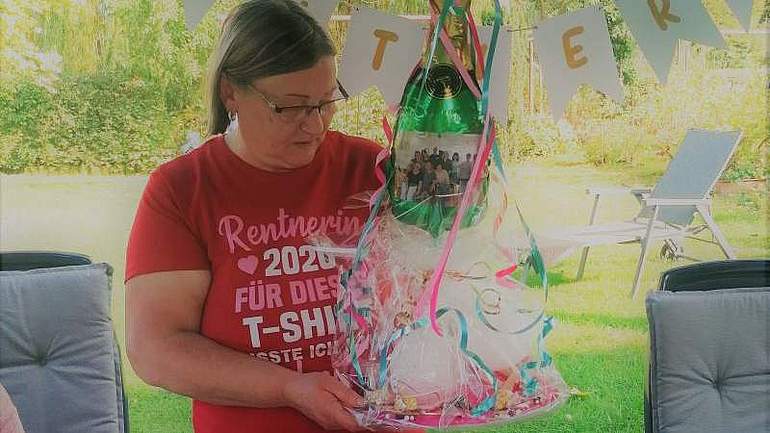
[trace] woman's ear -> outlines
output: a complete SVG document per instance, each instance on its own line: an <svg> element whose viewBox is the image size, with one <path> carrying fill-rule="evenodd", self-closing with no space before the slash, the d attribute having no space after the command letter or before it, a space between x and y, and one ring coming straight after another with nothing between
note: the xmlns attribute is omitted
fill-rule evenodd
<svg viewBox="0 0 770 433"><path fill-rule="evenodd" d="M219 96L225 108L229 112L237 112L236 92L236 88L228 78L223 75L220 80L219 89Z"/></svg>

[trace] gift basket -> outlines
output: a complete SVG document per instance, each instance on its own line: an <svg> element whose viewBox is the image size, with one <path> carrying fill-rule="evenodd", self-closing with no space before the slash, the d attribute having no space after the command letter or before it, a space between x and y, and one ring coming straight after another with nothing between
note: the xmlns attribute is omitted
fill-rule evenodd
<svg viewBox="0 0 770 433"><path fill-rule="evenodd" d="M353 411L363 426L440 428L510 422L553 409L567 398L567 390L543 344L554 323L543 310L547 299L547 275L534 238L518 205L509 203L509 186L496 145L495 125L487 106L493 48L483 57L468 0L448 0L441 4L432 2L433 18L423 58L406 86L393 132L386 118L382 121L391 146L379 155L376 173L383 186L368 197L356 197L361 205L370 207L370 214L355 248L345 249L321 238L313 241L329 252L348 252L335 311L338 323L332 361L337 377L365 397L366 407ZM501 28L500 8L498 3L490 48Z"/></svg>

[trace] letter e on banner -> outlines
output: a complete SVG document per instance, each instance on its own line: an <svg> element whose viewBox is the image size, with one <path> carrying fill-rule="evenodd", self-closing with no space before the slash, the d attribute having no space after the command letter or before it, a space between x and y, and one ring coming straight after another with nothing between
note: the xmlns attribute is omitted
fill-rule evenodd
<svg viewBox="0 0 770 433"><path fill-rule="evenodd" d="M578 58L577 55L583 51L583 45L572 45L572 38L584 33L585 30L583 26L578 26L569 29L562 35L562 43L567 64L572 69L577 69L587 64L589 60L584 56Z"/></svg>

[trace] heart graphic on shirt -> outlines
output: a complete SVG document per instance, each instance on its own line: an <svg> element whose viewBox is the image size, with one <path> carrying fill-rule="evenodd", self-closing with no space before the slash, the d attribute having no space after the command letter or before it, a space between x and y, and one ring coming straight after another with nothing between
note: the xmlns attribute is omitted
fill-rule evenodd
<svg viewBox="0 0 770 433"><path fill-rule="evenodd" d="M258 260L256 256L251 255L246 257L240 258L237 263L238 268L242 271L248 274L253 275L256 270L258 264Z"/></svg>

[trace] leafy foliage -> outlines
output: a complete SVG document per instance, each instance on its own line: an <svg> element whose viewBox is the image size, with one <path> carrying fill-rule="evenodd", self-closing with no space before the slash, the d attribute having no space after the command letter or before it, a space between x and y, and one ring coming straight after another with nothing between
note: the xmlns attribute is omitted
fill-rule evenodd
<svg viewBox="0 0 770 433"><path fill-rule="evenodd" d="M205 132L204 83L208 59L225 15L239 0L218 0L192 33L185 28L181 0L44 0L36 2L5 0L0 13L0 51L4 60L0 73L0 172L11 173L30 171L120 173L146 173L160 162L176 155L189 132ZM766 89L761 67L767 67L766 44L753 36L730 36L728 50L716 50L693 46L678 60L668 87L658 86L612 0L511 0L512 8L506 12L505 23L513 32L508 123L501 126L498 136L503 153L510 161L546 157L566 152L580 152L596 165L639 164L649 158L668 159L687 127L742 128L745 137L726 176L736 179L767 176L762 157L767 148ZM569 106L565 122L556 125L549 116L536 59L530 63L530 28L542 19L596 4L605 10L613 48L626 89L626 101L620 107L591 89L582 89ZM384 141L381 125L384 109L380 95L373 89L353 98L340 111L332 126L342 131ZM393 13L427 15L427 2L420 0L360 0L361 4ZM738 23L721 1L705 0L717 23L732 26ZM479 23L491 23L494 0L473 0L472 7ZM331 34L341 52L345 37L346 23L332 23ZM340 3L337 13L349 13L351 3ZM767 22L768 4L757 22Z"/></svg>

